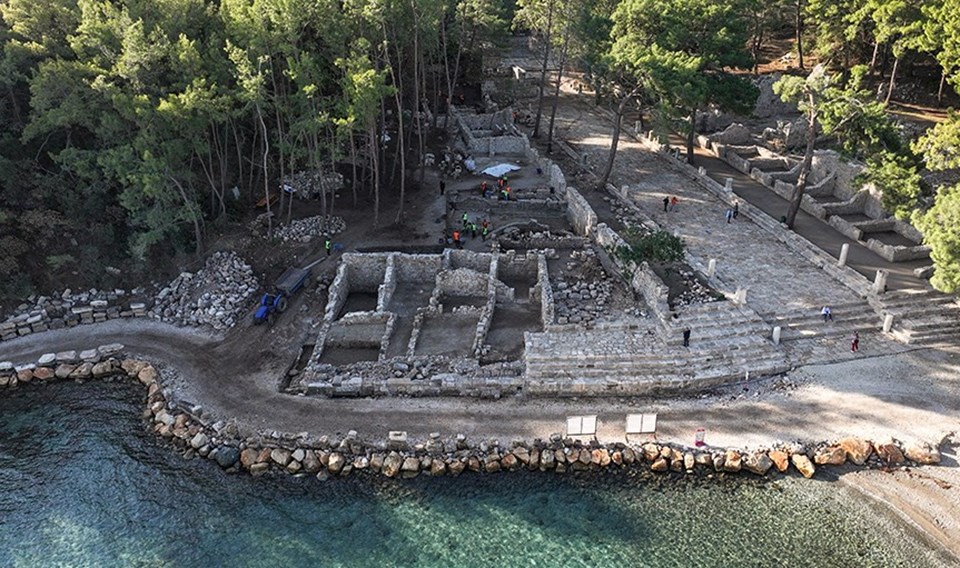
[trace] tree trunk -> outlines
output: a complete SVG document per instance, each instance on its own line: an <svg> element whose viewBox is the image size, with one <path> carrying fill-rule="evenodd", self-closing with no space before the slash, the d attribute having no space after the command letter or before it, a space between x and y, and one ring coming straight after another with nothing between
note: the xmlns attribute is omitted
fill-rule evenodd
<svg viewBox="0 0 960 568"><path fill-rule="evenodd" d="M894 89L895 89L895 84L899 61L900 61L900 57L895 57L893 66L890 77L887 94L884 101L884 105L888 105L890 103Z"/></svg>
<svg viewBox="0 0 960 568"><path fill-rule="evenodd" d="M378 140L376 124L375 123L369 127L369 136L371 147L371 163L373 180L374 202L374 209L373 228L379 227L379 191L380 187L379 156L380 141Z"/></svg>
<svg viewBox="0 0 960 568"><path fill-rule="evenodd" d="M804 68L802 37L803 26L802 9L802 0L797 0L796 5L796 14L795 33L798 56L798 68L803 70Z"/></svg>
<svg viewBox="0 0 960 568"><path fill-rule="evenodd" d="M808 118L807 135L807 141L804 156L798 176L796 187L790 202L786 216L786 223L788 227L792 229L801 205L812 163L816 139L816 121L817 115L815 111L811 110ZM814 109L816 103L814 94L808 95L811 109Z"/></svg>
<svg viewBox="0 0 960 568"><path fill-rule="evenodd" d="M351 126L350 133L350 149L352 173L351 185L353 200L353 206L356 207L358 202L357 189L358 182L357 181L357 160L356 149L355 134L353 129Z"/></svg>
<svg viewBox="0 0 960 568"><path fill-rule="evenodd" d="M198 255L202 250L202 233L198 219L197 213L193 210L189 199L182 185L173 176L168 173L167 176L177 188L186 207L191 210L191 221L192 221L195 233L196 247L195 251Z"/></svg>
<svg viewBox="0 0 960 568"><path fill-rule="evenodd" d="M868 69L871 74L876 70L876 65L879 53L880 43L881 42L875 41L872 56L869 65Z"/></svg>
<svg viewBox="0 0 960 568"><path fill-rule="evenodd" d="M696 132L696 115L697 109L692 107L689 122L689 130L687 133L686 146L687 160L688 164L693 165L694 163L694 143Z"/></svg>
<svg viewBox="0 0 960 568"><path fill-rule="evenodd" d="M941 78L939 84L937 96L937 107L939 108L942 106L943 94L946 78L946 73L945 71L941 73Z"/></svg>
<svg viewBox="0 0 960 568"><path fill-rule="evenodd" d="M550 0L548 5L547 24L547 28L545 34L545 40L544 54L541 73L541 78L539 87L538 102L534 128L532 135L533 139L539 137L540 123L542 115L543 103L548 62L552 39L552 20L553 16L554 0Z"/></svg>
<svg viewBox="0 0 960 568"><path fill-rule="evenodd" d="M622 118L627 104L636 94L639 90L638 86L628 93L618 105L615 117L610 150L604 172L599 183L598 190L604 190L611 174L613 167L619 142L622 124Z"/></svg>
<svg viewBox="0 0 960 568"><path fill-rule="evenodd" d="M256 106L257 113L262 131L262 138L263 146L262 163L264 182L264 187L268 228L267 235L268 239L272 237L272 219L270 198L269 189L268 162L269 147L266 126L262 114L261 108L258 102Z"/></svg>
<svg viewBox="0 0 960 568"><path fill-rule="evenodd" d="M570 31L568 25L564 36L560 59L556 85L553 98L550 118L548 131L547 150L549 154L552 150L552 143L554 131L555 118L558 106L563 74L570 38Z"/></svg>

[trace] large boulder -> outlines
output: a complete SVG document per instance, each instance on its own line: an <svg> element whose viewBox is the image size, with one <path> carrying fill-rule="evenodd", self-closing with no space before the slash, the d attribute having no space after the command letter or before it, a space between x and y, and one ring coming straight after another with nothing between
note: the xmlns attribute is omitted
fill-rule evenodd
<svg viewBox="0 0 960 568"><path fill-rule="evenodd" d="M937 448L925 442L915 442L905 445L904 454L907 459L918 464L927 465L940 463L941 459L941 454Z"/></svg>
<svg viewBox="0 0 960 568"><path fill-rule="evenodd" d="M744 145L749 144L752 140L752 134L750 129L739 123L731 124L722 131L709 135L709 139L714 142L727 145Z"/></svg>
<svg viewBox="0 0 960 568"><path fill-rule="evenodd" d="M749 454L743 461L743 469L744 469L758 475L765 475L773 466L773 462L771 459L765 452L759 451Z"/></svg>
<svg viewBox="0 0 960 568"><path fill-rule="evenodd" d="M381 470L387 477L395 477L399 474L403 461L402 457L397 453L392 451L384 458Z"/></svg>
<svg viewBox="0 0 960 568"><path fill-rule="evenodd" d="M742 455L737 450L727 450L724 455L723 470L727 472L737 472L741 470L742 466Z"/></svg>
<svg viewBox="0 0 960 568"><path fill-rule="evenodd" d="M818 449L814 455L814 463L817 465L843 465L846 460L846 453L843 448L838 445L832 445Z"/></svg>
<svg viewBox="0 0 960 568"><path fill-rule="evenodd" d="M789 454L781 450L773 450L768 453L768 457L769 457L778 471L782 473L787 471L789 464Z"/></svg>
<svg viewBox="0 0 960 568"><path fill-rule="evenodd" d="M852 463L859 466L864 465L872 453L872 445L867 441L859 438L849 437L840 441L839 445L844 451L848 460Z"/></svg>
<svg viewBox="0 0 960 568"><path fill-rule="evenodd" d="M214 458L218 465L225 469L232 467L237 463L241 453L237 448L230 446L222 446L216 450Z"/></svg>
<svg viewBox="0 0 960 568"><path fill-rule="evenodd" d="M894 466L902 464L905 460L904 456L898 445L891 440L875 444L875 451L878 457L888 466Z"/></svg>
<svg viewBox="0 0 960 568"><path fill-rule="evenodd" d="M793 454L791 457L791 461L796 469L806 478L812 478L816 471L816 467L806 455L802 454Z"/></svg>
<svg viewBox="0 0 960 568"><path fill-rule="evenodd" d="M339 474L343 469L346 464L346 459L344 455L338 452L332 452L329 456L327 465L327 469L333 474Z"/></svg>

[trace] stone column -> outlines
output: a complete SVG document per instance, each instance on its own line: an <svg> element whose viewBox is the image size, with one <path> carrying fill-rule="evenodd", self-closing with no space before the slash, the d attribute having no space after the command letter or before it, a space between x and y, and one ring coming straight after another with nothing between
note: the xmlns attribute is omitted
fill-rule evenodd
<svg viewBox="0 0 960 568"><path fill-rule="evenodd" d="M707 276L710 278L714 277L716 272L716 268L717 260L715 259L710 259L708 263L707 272Z"/></svg>
<svg viewBox="0 0 960 568"><path fill-rule="evenodd" d="M725 180L725 184L724 189L729 192L732 192L733 188L733 179L729 177L728 176Z"/></svg>
<svg viewBox="0 0 960 568"><path fill-rule="evenodd" d="M773 342L775 345L779 345L781 341L781 326L774 326L772 334Z"/></svg>
<svg viewBox="0 0 960 568"><path fill-rule="evenodd" d="M892 329L894 318L893 314L886 314L884 317L883 326L882 330L886 333L890 333Z"/></svg>
<svg viewBox="0 0 960 568"><path fill-rule="evenodd" d="M745 305L747 296L747 289L743 287L738 287L735 293L734 299L734 303L741 305Z"/></svg>
<svg viewBox="0 0 960 568"><path fill-rule="evenodd" d="M883 294L885 291L888 274L888 271L884 269L878 269L875 278L872 289L875 294Z"/></svg>
<svg viewBox="0 0 960 568"><path fill-rule="evenodd" d="M838 264L839 267L844 267L847 261L849 250L849 243L844 243L841 248Z"/></svg>

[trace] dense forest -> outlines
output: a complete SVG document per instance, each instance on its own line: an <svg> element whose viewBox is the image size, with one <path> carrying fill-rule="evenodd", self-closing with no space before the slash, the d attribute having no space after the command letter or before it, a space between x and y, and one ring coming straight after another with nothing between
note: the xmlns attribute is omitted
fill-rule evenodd
<svg viewBox="0 0 960 568"><path fill-rule="evenodd" d="M960 290L960 185L952 172L960 167L960 115L952 114L920 136L908 135L888 111L905 77L925 88L931 106L955 100L960 81L960 0L517 0L39 0L0 0L0 295L20 297L44 286L40 274L117 262L136 267L178 251L202 250L211 228L241 220L253 202L275 192L286 174L349 163L358 174L340 199L372 198L371 224L402 221L407 176L394 173L416 170L431 138L445 129L445 110L461 87L479 82L483 58L506 34L530 34L542 51L541 86L534 137L553 137L549 108L558 77L547 73L548 60L559 64L562 73L577 73L620 118L629 106L641 105L660 127L686 133L691 149L696 112L714 107L735 112L749 110L752 83L771 41L789 39L791 75L777 86L782 98L795 100L810 119L811 133L868 164L867 178L882 188L889 209L924 230L938 268L933 283L944 291ZM400 193L388 211L381 204L383 195ZM320 192L324 212L336 206L326 192ZM617 121L605 180L615 158Z"/></svg>

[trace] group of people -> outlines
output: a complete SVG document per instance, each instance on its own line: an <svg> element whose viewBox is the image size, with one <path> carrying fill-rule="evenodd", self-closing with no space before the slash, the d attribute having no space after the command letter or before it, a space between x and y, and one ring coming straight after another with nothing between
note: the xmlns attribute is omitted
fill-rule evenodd
<svg viewBox="0 0 960 568"><path fill-rule="evenodd" d="M479 234L485 242L493 226L488 219L484 218L478 223L476 219L471 220L467 211L462 213L461 222L462 220L461 228L453 230L450 239L456 248L463 249L463 241L468 233L474 240Z"/></svg>
<svg viewBox="0 0 960 568"><path fill-rule="evenodd" d="M497 190L496 188L497 199L503 201L510 201L513 197L512 190L508 183L508 179L505 175L497 179ZM492 197L493 193L493 189L488 184L485 179L480 183L479 190L480 196L486 198Z"/></svg>
<svg viewBox="0 0 960 568"><path fill-rule="evenodd" d="M831 307L827 305L824 305L821 310L821 314L823 318L824 323L831 322L833 321L833 316ZM858 331L854 331L851 340L851 352L858 352L859 348L859 340L860 340Z"/></svg>
<svg viewBox="0 0 960 568"><path fill-rule="evenodd" d="M666 212L671 211L675 211L679 202L679 200L676 196L668 197L665 196L662 201L663 201L663 211Z"/></svg>

